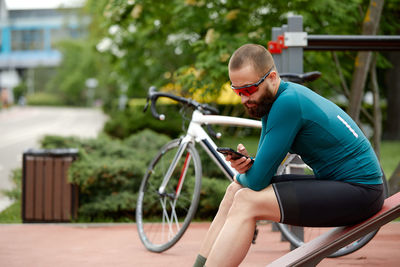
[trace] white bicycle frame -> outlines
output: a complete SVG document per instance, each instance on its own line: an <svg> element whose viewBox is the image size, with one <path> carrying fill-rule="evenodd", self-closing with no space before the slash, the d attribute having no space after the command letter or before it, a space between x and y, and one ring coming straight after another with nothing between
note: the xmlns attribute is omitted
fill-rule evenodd
<svg viewBox="0 0 400 267"><path fill-rule="evenodd" d="M189 143L200 143L205 150L214 161L221 169L228 179L232 180L237 171L231 167L230 163L226 161L224 156L216 151L217 146L207 133L203 128L204 125L213 125L215 124L222 125L241 126L257 128L261 128L261 121L235 117L216 115L203 115L199 110L194 110L191 121L188 127L187 134L182 139L179 148L167 172L159 189L159 193L163 194L173 172L178 162ZM180 182L177 189L177 194L179 194L181 185L184 183Z"/></svg>

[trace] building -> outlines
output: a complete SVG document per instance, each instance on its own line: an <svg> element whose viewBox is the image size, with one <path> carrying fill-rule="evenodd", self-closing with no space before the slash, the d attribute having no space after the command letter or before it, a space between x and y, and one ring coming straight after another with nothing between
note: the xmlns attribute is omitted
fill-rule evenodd
<svg viewBox="0 0 400 267"><path fill-rule="evenodd" d="M61 53L56 49L55 44L62 39L71 38L78 38L85 35L85 26L89 21L87 17L79 15L79 9L75 8L45 9L36 9L8 10L5 0L0 0L0 84L2 100L3 104L9 103L13 101L12 92L12 88L19 84L22 74L29 71L38 66L55 67L59 65L61 61Z"/></svg>

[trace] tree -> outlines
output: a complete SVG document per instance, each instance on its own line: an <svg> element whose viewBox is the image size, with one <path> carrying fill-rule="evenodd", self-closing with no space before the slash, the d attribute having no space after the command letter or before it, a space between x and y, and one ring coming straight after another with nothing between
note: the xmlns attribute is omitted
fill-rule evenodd
<svg viewBox="0 0 400 267"><path fill-rule="evenodd" d="M385 90L387 102L387 116L383 138L391 140L400 140L400 74L400 52L398 51L392 51L384 53L384 55L388 60L389 65L384 73L382 73L382 79L381 83L384 84L383 90ZM381 31L382 29L382 34L391 35L400 35L400 22L399 18L400 14L400 0L386 2L384 9L385 18L382 22Z"/></svg>
<svg viewBox="0 0 400 267"><path fill-rule="evenodd" d="M252 1L238 0L214 0L210 1L198 0L175 0L171 1L151 0L132 0L128 1L118 0L88 0L86 6L93 17L93 24L98 42L97 49L103 57L109 58L114 78L119 88L127 88L128 97L143 97L151 84L159 87L178 88L182 93L194 90L203 90L205 94L212 94L219 91L221 85L228 82L227 63L232 52L242 44L251 42L265 45L270 40L271 28L286 23L288 14L299 14L303 16L305 30L311 34L358 34L362 32L364 15L370 1L364 0L352 0L348 1L330 0L323 1L313 0L308 1L296 0L287 1L269 0ZM354 67L357 53L351 52L336 53L336 61L329 52L308 52L304 54L305 71L320 70L323 74L322 79L309 85L324 96L332 96L343 92L341 86L345 83L352 84L352 80L365 81L365 76L353 79ZM387 21L391 20L392 25L399 25L391 11L384 8L383 23L385 28L390 27ZM358 103L362 97L363 89L351 89L348 95L362 92L361 96L351 97L351 103ZM341 77L331 70L338 66L337 61L340 66ZM381 69L383 57L377 56L377 67ZM386 5L395 5L399 0L388 0ZM350 104L357 109L361 106ZM377 32L376 22L373 31ZM369 71L368 65L363 71ZM358 84L357 88L364 88Z"/></svg>
<svg viewBox="0 0 400 267"><path fill-rule="evenodd" d="M358 52L355 62L355 66L354 71L352 82L351 89L350 101L348 109L349 115L357 122L359 122L359 118L360 110L363 94L368 72L370 68L370 65L372 56L372 52ZM379 28L379 24L384 2L383 0L371 0L363 22L362 35L376 35Z"/></svg>
<svg viewBox="0 0 400 267"><path fill-rule="evenodd" d="M385 79L385 83L388 91L387 94L387 118L385 131L384 138L391 140L400 140L400 85L400 75L399 77L400 69L400 52L392 52L387 54L389 60L393 67L387 71Z"/></svg>
<svg viewBox="0 0 400 267"><path fill-rule="evenodd" d="M359 0L343 2L334 0L324 1L266 1L230 1L226 0L202 1L191 0L181 1L143 1L121 1L113 0L105 3L103 12L98 13L96 21L100 21L105 34L99 42L100 52L111 55L114 68L118 76L119 83L126 85L129 89L129 96L144 96L148 87L153 84L161 86L171 83L187 91L193 88L202 88L211 93L219 90L220 86L228 80L227 71L227 63L232 52L242 44L250 42L266 45L271 33L271 27L286 23L287 14L294 12L303 15L306 28L309 33L330 33L335 34L354 33L354 24L362 20L356 8L360 5ZM320 55L317 61L310 59L306 69L319 69L329 60ZM89 0L87 6L103 6L95 3L99 1ZM333 76L327 71L326 77ZM311 54L310 58L318 57Z"/></svg>

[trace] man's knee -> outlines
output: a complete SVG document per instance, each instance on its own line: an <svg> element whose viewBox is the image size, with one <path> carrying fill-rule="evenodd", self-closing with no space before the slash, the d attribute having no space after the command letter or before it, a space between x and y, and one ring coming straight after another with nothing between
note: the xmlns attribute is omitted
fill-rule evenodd
<svg viewBox="0 0 400 267"><path fill-rule="evenodd" d="M239 190L243 188L241 185L235 182L232 182L227 188L224 197L224 199L228 200L233 201L233 199L235 195Z"/></svg>
<svg viewBox="0 0 400 267"><path fill-rule="evenodd" d="M235 182L232 182L227 188L223 199L220 204L220 208L225 208L223 207L230 208L233 202L234 197L237 191L243 188L242 186Z"/></svg>
<svg viewBox="0 0 400 267"><path fill-rule="evenodd" d="M257 220L261 218L266 219L274 219L280 216L279 211L279 207L276 201L275 193L271 189L266 189L262 191L254 191L250 189L246 188L242 188L236 192L234 198L232 206L230 210L229 214L233 216L237 215L246 218L253 219L257 219Z"/></svg>
<svg viewBox="0 0 400 267"><path fill-rule="evenodd" d="M251 216L253 213L252 208L253 210L254 204L254 198L252 198L252 193L256 192L252 190L247 188L242 188L235 193L232 205L230 212L230 215L235 215L241 214L246 216Z"/></svg>

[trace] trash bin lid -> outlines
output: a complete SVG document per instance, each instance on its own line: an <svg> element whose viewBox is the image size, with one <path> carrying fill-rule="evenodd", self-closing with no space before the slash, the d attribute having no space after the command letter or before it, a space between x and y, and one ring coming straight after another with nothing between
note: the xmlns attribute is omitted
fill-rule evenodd
<svg viewBox="0 0 400 267"><path fill-rule="evenodd" d="M47 149L34 149L30 148L32 149L28 149L24 152L24 156L49 156L58 157L73 156L77 156L79 150L76 148L67 148Z"/></svg>

